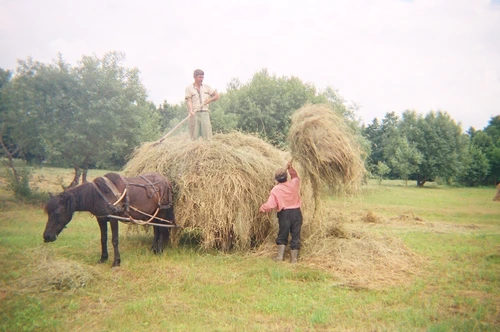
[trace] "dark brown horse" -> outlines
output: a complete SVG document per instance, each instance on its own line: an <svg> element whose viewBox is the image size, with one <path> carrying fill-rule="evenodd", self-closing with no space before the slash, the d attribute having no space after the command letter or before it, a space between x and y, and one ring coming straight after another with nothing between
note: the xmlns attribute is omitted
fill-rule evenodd
<svg viewBox="0 0 500 332"><path fill-rule="evenodd" d="M43 236L45 242L53 242L71 220L75 211L87 211L96 216L101 232L101 246L102 250L100 264L108 260L107 240L107 222L111 226L114 255L113 267L120 265L120 256L118 248L118 221L154 225L154 238L152 248L153 252L160 254L163 250L164 244L168 242L171 227L175 227L175 220L173 208L172 186L169 180L160 174L154 173L146 174L131 178L127 178L115 173L109 173L104 176L97 178L92 182L86 183L66 190L50 199L45 206L45 210L48 215L48 219Z"/></svg>

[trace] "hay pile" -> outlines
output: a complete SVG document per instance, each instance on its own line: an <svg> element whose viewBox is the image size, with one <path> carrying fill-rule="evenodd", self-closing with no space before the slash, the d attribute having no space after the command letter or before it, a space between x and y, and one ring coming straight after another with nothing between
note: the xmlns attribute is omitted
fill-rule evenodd
<svg viewBox="0 0 500 332"><path fill-rule="evenodd" d="M170 138L161 144L147 143L136 150L123 170L126 175L134 175L151 171L158 172L168 177L174 185L175 201L174 205L177 224L185 230L195 230L201 233L203 247L221 249L225 251L233 248L243 250L262 243L270 233L271 223L275 222L275 215L258 213L259 206L267 200L270 190L274 184L273 176L276 169L286 165L286 154L255 136L234 132L229 134L216 134L211 141L192 141L186 136L179 136ZM173 241L179 240L179 236L174 232Z"/></svg>
<svg viewBox="0 0 500 332"><path fill-rule="evenodd" d="M354 193L358 191L366 171L364 165L363 157L364 153L357 141L355 136L342 117L325 105L306 105L293 114L288 139L293 160L299 162L305 171L303 177L309 177L318 203L320 190L325 186L339 193Z"/></svg>
<svg viewBox="0 0 500 332"><path fill-rule="evenodd" d="M301 252L304 264L329 270L342 282L353 287L365 287L374 288L378 286L391 284L405 281L419 272L423 260L411 251L400 239L366 231L366 215L351 214L343 212L333 208L323 208L324 219L322 229L310 229L304 240ZM376 216L375 214L369 212L370 215Z"/></svg>
<svg viewBox="0 0 500 332"><path fill-rule="evenodd" d="M499 183L496 188L496 193L493 199L493 201L500 201L500 183Z"/></svg>
<svg viewBox="0 0 500 332"><path fill-rule="evenodd" d="M192 142L186 135L172 137L159 144L147 143L136 149L124 169L125 176L149 172L158 172L168 177L174 185L175 213L178 226L202 237L202 247L228 250L233 248L243 250L265 243L268 236L274 237L276 229L276 214L260 214L257 209L268 197L270 190L275 183L273 176L277 168L284 167L290 159L290 154L276 148L257 137L237 132L226 134L216 134L210 142L202 140ZM319 105L309 105L294 113L289 134L291 153L294 165L302 179L301 194L303 205L304 225L314 223L313 218L321 223L317 213L312 216L312 209L317 210L319 205L319 192L324 184L337 189L357 190L365 173L360 149L353 134L349 129L342 118L325 106ZM179 236L174 230L172 240L177 243Z"/></svg>
<svg viewBox="0 0 500 332"><path fill-rule="evenodd" d="M371 225L367 225L364 213L346 213L333 207L322 207L323 220L321 227L316 220L304 225L302 231L302 245L300 253L300 265L324 270L332 274L340 286L355 288L368 288L373 289L406 282L419 273L424 260L409 249L402 240L371 231ZM276 245L269 241L252 254L261 257L274 257L276 253ZM289 247L285 253L285 266L289 266L290 252Z"/></svg>
<svg viewBox="0 0 500 332"><path fill-rule="evenodd" d="M27 256L31 257L32 261L29 265L29 273L22 277L18 282L22 289L35 291L66 290L74 290L80 288L86 287L99 278L99 272L90 266L83 265L75 261L64 259L55 259L48 249L38 248L31 251Z"/></svg>

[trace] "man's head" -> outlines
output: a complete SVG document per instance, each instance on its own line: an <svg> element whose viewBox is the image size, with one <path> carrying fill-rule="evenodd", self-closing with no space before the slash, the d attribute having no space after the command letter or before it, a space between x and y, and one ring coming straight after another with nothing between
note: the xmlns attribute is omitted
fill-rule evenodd
<svg viewBox="0 0 500 332"><path fill-rule="evenodd" d="M285 168L279 168L275 173L275 180L279 182L279 183L283 183L287 181L287 170L283 169Z"/></svg>
<svg viewBox="0 0 500 332"><path fill-rule="evenodd" d="M196 78L196 77L201 75L202 76L204 75L204 71L200 69L196 69L193 74L193 77Z"/></svg>
<svg viewBox="0 0 500 332"><path fill-rule="evenodd" d="M199 69L196 69L193 74L194 80L195 78L195 83L201 84L202 82L203 84L204 74L203 70Z"/></svg>

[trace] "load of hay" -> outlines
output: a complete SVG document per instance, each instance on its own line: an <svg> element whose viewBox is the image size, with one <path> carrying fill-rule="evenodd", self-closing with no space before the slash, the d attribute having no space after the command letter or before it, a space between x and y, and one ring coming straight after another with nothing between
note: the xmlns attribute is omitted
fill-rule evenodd
<svg viewBox="0 0 500 332"><path fill-rule="evenodd" d="M493 201L500 201L500 183L499 183L496 188L496 193L493 199Z"/></svg>
<svg viewBox="0 0 500 332"><path fill-rule="evenodd" d="M325 105L306 105L293 114L288 136L289 144L293 160L299 162L304 170L303 177L310 179L317 202L323 186L331 189L338 193L354 193L358 191L365 173L363 157L364 153L351 128L347 125L342 116L338 114Z"/></svg>
<svg viewBox="0 0 500 332"><path fill-rule="evenodd" d="M270 190L275 183L273 175L277 168L283 168L290 159L290 152L281 151L256 136L235 132L227 134L216 134L211 141L200 140L192 141L186 136L174 136L160 143L147 143L136 149L124 169L125 176L149 172L158 172L168 177L174 185L176 223L185 231L195 231L200 235L203 248L232 249L246 249L262 244L269 235L275 236L276 214L262 214L258 212L259 206L267 200ZM291 153L294 165L303 179L301 187L302 207L304 218L304 231L313 226L312 218L318 219L317 215L311 216L310 210L318 208L319 193L323 183L336 188L341 187L355 189L360 185L364 170L360 149L342 117L323 105L307 105L293 115L289 136ZM180 239L174 231L173 238L174 242Z"/></svg>
<svg viewBox="0 0 500 332"><path fill-rule="evenodd" d="M192 141L186 136L172 137L160 144L150 143L145 144L136 150L124 169L124 173L132 175L153 171L158 172L168 177L174 185L175 209L176 223L185 231L194 230L200 233L203 247L221 249L225 251L231 249L246 249L264 242L274 224L274 216L258 213L258 207L267 200L270 190L274 184L273 175L276 169L286 165L286 153L275 148L257 137L236 132L226 134L216 134L211 141L200 140ZM178 238L173 234L174 241Z"/></svg>

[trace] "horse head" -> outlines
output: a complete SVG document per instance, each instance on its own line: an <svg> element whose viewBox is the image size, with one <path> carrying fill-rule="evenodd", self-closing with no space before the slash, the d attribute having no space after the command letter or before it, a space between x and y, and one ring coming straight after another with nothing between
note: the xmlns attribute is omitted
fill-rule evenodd
<svg viewBox="0 0 500 332"><path fill-rule="evenodd" d="M57 237L66 226L70 222L75 211L76 200L74 195L68 192L64 192L54 196L55 195L50 194L50 198L45 207L45 211L48 215L48 219L45 230L43 234L44 242L51 242L56 241Z"/></svg>

